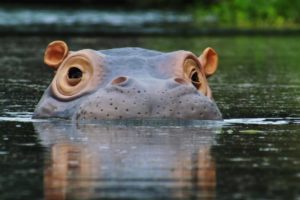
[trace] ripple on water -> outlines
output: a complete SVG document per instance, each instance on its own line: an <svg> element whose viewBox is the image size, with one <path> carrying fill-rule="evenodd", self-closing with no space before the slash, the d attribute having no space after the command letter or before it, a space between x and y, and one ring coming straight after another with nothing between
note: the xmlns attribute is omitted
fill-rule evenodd
<svg viewBox="0 0 300 200"><path fill-rule="evenodd" d="M236 119L224 119L225 125L243 124L256 125L278 125L295 124L299 124L300 122L300 118L240 118ZM250 130L248 130L244 133L249 133Z"/></svg>
<svg viewBox="0 0 300 200"><path fill-rule="evenodd" d="M300 124L300 118L237 118L235 119L226 119L222 121L200 120L164 120L166 124L165 125L171 125L173 126L177 124L179 126L183 125L187 125L196 127L205 125L216 126L230 126L238 124L245 125L279 125L296 124ZM48 120L32 119L33 112L4 112L4 114L0 117L0 121L4 121L27 122L42 122ZM94 124L101 123L110 123L114 124L115 121L131 121L129 120L98 120L94 121L83 122L88 124L90 123ZM263 133L263 131L251 129L252 130L240 130L239 132L243 134L256 134ZM151 123L157 120L149 119L150 120L136 120L141 121ZM228 134L232 134L234 130L227 130ZM215 133L218 134L218 132Z"/></svg>
<svg viewBox="0 0 300 200"><path fill-rule="evenodd" d="M0 151L0 157L2 155L6 155L10 153L6 151Z"/></svg>
<svg viewBox="0 0 300 200"><path fill-rule="evenodd" d="M5 121L20 122L27 122L44 121L42 120L38 120L32 119L32 114L34 113L30 112L4 112L3 116L0 116L0 121L4 121L5 123ZM21 125L16 125L17 128L20 128Z"/></svg>

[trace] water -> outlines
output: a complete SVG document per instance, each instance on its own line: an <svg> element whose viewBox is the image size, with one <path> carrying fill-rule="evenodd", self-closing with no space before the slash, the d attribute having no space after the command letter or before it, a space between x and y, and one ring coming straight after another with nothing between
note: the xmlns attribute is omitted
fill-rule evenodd
<svg viewBox="0 0 300 200"><path fill-rule="evenodd" d="M8 33L12 32L32 34L34 33L43 34L55 33L74 34L74 33L81 34L110 33L108 34L125 33L141 33L145 34L150 33L162 33L168 29L181 26L192 25L192 16L188 14L184 14L179 12L154 10L145 11L145 10L126 11L118 9L116 10L107 10L98 7L94 8L70 7L71 6L64 7L52 6L54 7L45 6L25 7L8 6L4 7L0 7L0 33Z"/></svg>
<svg viewBox="0 0 300 200"><path fill-rule="evenodd" d="M299 62L300 37L193 37L66 37L62 38L46 37L19 37L7 36L0 38L0 89L1 98L0 103L0 199L191 199L300 199L300 78ZM104 121L88 124L72 124L67 121L32 120L31 116L35 105L53 77L53 72L42 63L43 50L49 42L56 39L64 39L73 50L85 48L103 49L126 46L136 46L166 51L182 49L190 50L198 54L208 45L216 49L220 56L220 65L217 74L210 79L214 97L224 116L225 120L221 122L204 121Z"/></svg>
<svg viewBox="0 0 300 200"><path fill-rule="evenodd" d="M138 11L138 10L130 12L119 10L111 11L113 10L85 9L83 8L75 10L73 9L66 10L66 9L55 8L49 9L48 7L44 8L38 8L34 9L26 7L24 8L0 8L0 25L5 26L10 26L12 27L26 25L40 25L66 26L85 25L97 25L101 24L104 26L114 26L141 27L147 24L182 23L188 23L192 20L190 15L185 15L170 11L165 12L156 10L144 11Z"/></svg>

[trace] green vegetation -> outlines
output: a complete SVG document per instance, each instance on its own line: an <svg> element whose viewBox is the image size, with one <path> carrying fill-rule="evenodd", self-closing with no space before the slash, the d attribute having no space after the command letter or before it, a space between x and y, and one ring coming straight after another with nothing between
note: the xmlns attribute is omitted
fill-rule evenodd
<svg viewBox="0 0 300 200"><path fill-rule="evenodd" d="M194 6L190 6L189 9L194 15L198 23L203 24L205 23L209 25L210 24L214 26L225 27L252 28L295 28L299 27L300 23L300 0L288 0L290 1L282 0L220 0L216 0L212 3L208 3L205 1L197 2Z"/></svg>

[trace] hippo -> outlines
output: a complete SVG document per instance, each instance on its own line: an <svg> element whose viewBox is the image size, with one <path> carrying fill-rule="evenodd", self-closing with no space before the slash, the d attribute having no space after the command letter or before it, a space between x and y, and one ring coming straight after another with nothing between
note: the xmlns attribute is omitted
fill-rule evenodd
<svg viewBox="0 0 300 200"><path fill-rule="evenodd" d="M112 119L158 119L162 118L175 119L222 120L222 115L213 99L207 79L216 72L218 61L218 56L214 49L207 47L199 57L188 51L181 50L172 52L163 52L134 47L117 48L97 51L90 49L85 49L77 51L69 51L68 45L63 41L53 41L47 46L44 56L44 63L55 71L55 75L50 85L45 91L34 112L33 118L60 118L78 121Z"/></svg>

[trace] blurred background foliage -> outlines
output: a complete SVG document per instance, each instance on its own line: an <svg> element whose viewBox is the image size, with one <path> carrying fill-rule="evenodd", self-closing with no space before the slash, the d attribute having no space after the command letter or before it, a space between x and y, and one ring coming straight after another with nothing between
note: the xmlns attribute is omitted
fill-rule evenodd
<svg viewBox="0 0 300 200"><path fill-rule="evenodd" d="M56 0L43 0L42 2L38 0L16 0L12 2L11 0L1 0L0 5L11 4L20 4L23 6L34 5L45 6L63 6L66 8L87 8L89 7L103 9L107 8L120 9L149 9L170 10L174 10L192 15L195 25L204 25L209 27L226 28L290 28L299 28L300 22L300 0L144 0L140 1L132 0Z"/></svg>
<svg viewBox="0 0 300 200"><path fill-rule="evenodd" d="M225 26L245 28L261 28L265 27L288 28L294 28L299 26L300 20L300 1L298 0L239 0L214 0L210 1L206 0L207 1L201 1L195 2L195 5L189 7L190 11L193 12L198 22L212 22L216 23L221 27Z"/></svg>

